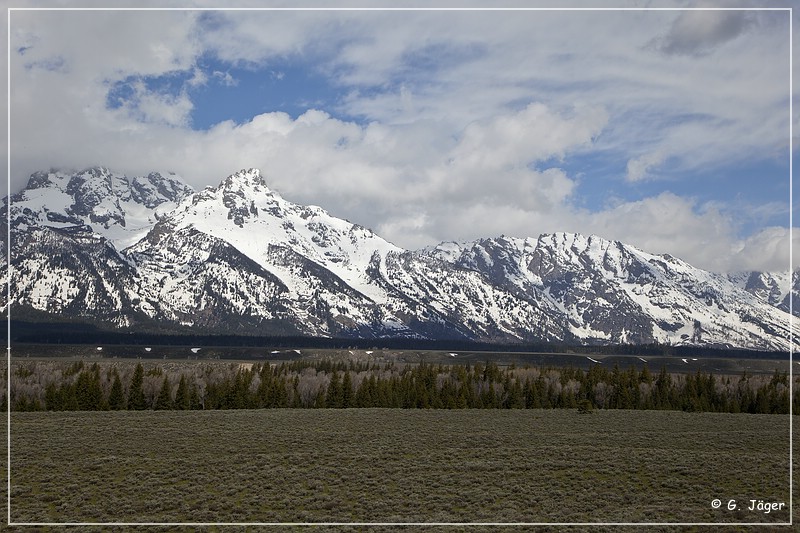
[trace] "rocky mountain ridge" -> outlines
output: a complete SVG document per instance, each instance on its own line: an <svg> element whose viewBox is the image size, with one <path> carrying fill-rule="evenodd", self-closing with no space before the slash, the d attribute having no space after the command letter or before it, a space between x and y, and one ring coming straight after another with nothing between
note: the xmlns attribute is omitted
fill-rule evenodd
<svg viewBox="0 0 800 533"><path fill-rule="evenodd" d="M692 344L778 350L788 349L790 298L798 298L798 274L744 273L728 276L702 271L674 257L649 254L628 245L594 236L560 233L528 238L495 237L468 243L447 243L417 251L402 250L364 227L334 217L320 207L296 205L272 191L258 169L245 169L228 176L218 185L195 192L178 176L165 172L130 178L99 166L76 173L54 171L34 173L23 191L6 200L3 217L11 219L11 269L0 272L4 280L10 275L12 317L44 312L55 318L94 322L124 328L162 327L200 331L266 335L305 335L335 337L399 337L441 339L467 339L492 342L635 343ZM8 311L7 296L3 294L0 305Z"/></svg>

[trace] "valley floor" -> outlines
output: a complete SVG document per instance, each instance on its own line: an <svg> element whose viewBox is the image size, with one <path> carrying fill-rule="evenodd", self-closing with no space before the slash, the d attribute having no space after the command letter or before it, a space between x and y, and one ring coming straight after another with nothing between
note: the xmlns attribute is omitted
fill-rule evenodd
<svg viewBox="0 0 800 533"><path fill-rule="evenodd" d="M13 522L517 522L781 523L789 521L789 416L614 410L580 414L573 410L422 410L376 409L323 410L281 409L224 411L54 412L11 413L11 518ZM747 510L752 500L785 504L780 511ZM719 510L711 507L715 498L723 502ZM729 500L736 500L737 510L728 510Z"/></svg>

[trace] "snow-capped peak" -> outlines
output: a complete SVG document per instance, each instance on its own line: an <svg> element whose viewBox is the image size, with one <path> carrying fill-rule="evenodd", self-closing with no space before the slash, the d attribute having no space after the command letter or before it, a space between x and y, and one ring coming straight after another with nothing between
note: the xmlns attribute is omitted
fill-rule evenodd
<svg viewBox="0 0 800 533"><path fill-rule="evenodd" d="M228 190L237 189L241 190L248 189L257 192L270 192L266 182L259 169L254 168L240 170L230 175L221 182L220 187Z"/></svg>
<svg viewBox="0 0 800 533"><path fill-rule="evenodd" d="M227 242L245 255L283 280L289 286L293 286L285 272L274 265L276 250L290 250L331 271L357 290L369 293L377 298L381 297L362 275L376 257L383 258L387 253L404 251L381 238L368 229L333 216L320 207L298 205L286 200L271 190L259 169L243 169L227 177L215 188L207 188L186 201L168 218L177 231L191 228Z"/></svg>
<svg viewBox="0 0 800 533"><path fill-rule="evenodd" d="M800 332L782 309L795 302L800 276L771 277L759 274L729 278L699 269L671 256L651 254L620 242L574 233L554 233L525 238L503 236L462 243L448 242L415 253L398 248L364 227L336 217L319 207L294 204L271 191L259 169L244 169L197 193L171 173L156 173L130 178L100 166L75 173L52 171L33 174L26 189L10 199L9 207L17 245L11 252L12 304L62 316L129 324L143 316L178 327L185 324L262 334L266 330L323 335L395 335L509 341L700 344L784 350L792 326L796 345Z"/></svg>
<svg viewBox="0 0 800 533"><path fill-rule="evenodd" d="M11 197L10 215L12 220L21 223L61 228L82 226L109 239L120 249L131 245L146 234L162 213L170 211L182 200L193 193L193 189L173 172L152 172L148 175L131 177L113 172L106 167L94 166L77 172L54 170L32 174L25 189Z"/></svg>

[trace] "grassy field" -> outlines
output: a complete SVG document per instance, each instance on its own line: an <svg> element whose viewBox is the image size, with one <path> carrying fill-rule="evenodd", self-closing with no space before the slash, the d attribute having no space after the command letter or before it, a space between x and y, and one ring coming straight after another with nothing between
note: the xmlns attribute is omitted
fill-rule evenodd
<svg viewBox="0 0 800 533"><path fill-rule="evenodd" d="M788 521L788 416L694 413L666 411L600 411L584 416L573 410L299 410L185 411L12 413L12 521L19 522L546 522L780 522ZM747 511L751 500L787 503L780 512ZM727 510L728 500L737 500L737 510ZM719 510L711 507L715 497L724 502Z"/></svg>

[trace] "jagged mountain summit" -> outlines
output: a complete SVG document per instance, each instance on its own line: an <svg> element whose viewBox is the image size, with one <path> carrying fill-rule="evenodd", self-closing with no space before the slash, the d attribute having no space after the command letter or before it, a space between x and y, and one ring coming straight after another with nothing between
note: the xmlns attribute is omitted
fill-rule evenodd
<svg viewBox="0 0 800 533"><path fill-rule="evenodd" d="M153 172L145 176L129 178L103 167L95 167L76 173L69 173L57 170L33 173L23 191L11 198L13 223L17 228L21 224L57 228L73 228L85 226L109 240L120 250L140 240L152 227L161 213L165 213L175 208L179 202L195 192L178 176L170 172Z"/></svg>
<svg viewBox="0 0 800 533"><path fill-rule="evenodd" d="M320 207L296 205L272 191L258 169L246 169L230 175L217 186L194 192L180 177L165 172L130 178L99 167L76 173L53 171L32 174L26 189L5 202L12 235L10 266L2 270L2 278L11 280L11 316L34 319L83 321L136 330L160 330L267 335L307 335L333 337L459 339L495 342L615 343L668 343L788 350L789 327L788 302L797 295L798 275L758 273L725 276L703 271L675 258L650 254L620 242L559 232L526 239L500 237L459 244L447 243L417 251L402 250L366 228L332 216ZM9 310L5 293L0 303Z"/></svg>
<svg viewBox="0 0 800 533"><path fill-rule="evenodd" d="M481 271L494 283L543 294L549 305L568 319L572 331L580 338L616 343L641 343L704 344L758 347L765 332L788 334L788 315L779 313L757 294L737 287L727 277L699 269L669 255L653 255L619 242L578 234L556 233L529 239L502 238L481 240L463 247L439 246L429 253L446 255L456 265Z"/></svg>

